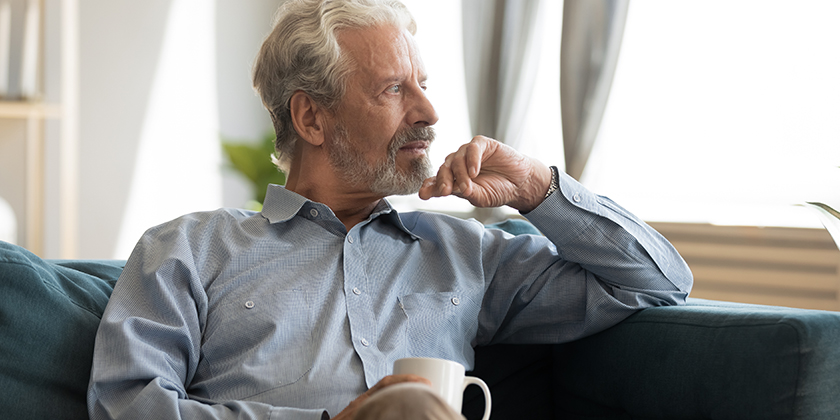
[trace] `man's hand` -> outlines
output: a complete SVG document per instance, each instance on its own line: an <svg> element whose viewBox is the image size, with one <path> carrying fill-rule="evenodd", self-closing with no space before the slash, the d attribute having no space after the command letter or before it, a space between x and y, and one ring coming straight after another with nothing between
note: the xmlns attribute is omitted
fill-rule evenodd
<svg viewBox="0 0 840 420"><path fill-rule="evenodd" d="M377 392L391 385L409 382L422 383L431 386L431 382L427 379L417 375L407 374L401 375L390 375L385 377L363 394L350 403L349 405L336 416L331 418L334 420L351 420L353 419L358 408L370 397Z"/></svg>
<svg viewBox="0 0 840 420"><path fill-rule="evenodd" d="M482 136L476 136L468 143L461 146L456 152L449 155L435 177L426 180L419 192L420 198L426 200L433 197L455 195L466 199L476 207L495 207L507 205L525 214L537 207L543 200L551 182L551 172L548 167L535 159L523 155L514 149L495 140Z"/></svg>

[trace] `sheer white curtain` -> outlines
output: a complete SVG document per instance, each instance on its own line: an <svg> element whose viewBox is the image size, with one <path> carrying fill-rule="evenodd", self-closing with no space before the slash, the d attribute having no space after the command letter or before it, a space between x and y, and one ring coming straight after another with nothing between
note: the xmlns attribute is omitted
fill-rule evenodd
<svg viewBox="0 0 840 420"><path fill-rule="evenodd" d="M432 0L404 0L419 23L418 40L431 77L429 95L441 115L433 158L445 148L454 147L470 139L468 135L487 135L553 164L563 167L560 104L560 25L574 25L567 38L582 37L574 42L563 39L568 52L563 60L570 76L562 80L581 89L568 89L573 98L563 109L563 121L582 132L569 136L577 144L594 141L617 58L627 0L594 0L601 6L572 5L568 12L562 8L563 2L552 0L463 0L459 2ZM450 144L447 125L450 104L460 104L465 96L469 134ZM461 89L449 89L439 97L441 77L463 81ZM589 154L585 147L572 147L572 153L578 163ZM486 220L504 216L498 212L487 214L471 212L471 216ZM460 21L453 25L453 6L457 7ZM460 64L451 60L456 56L463 59ZM430 204L414 202L427 209ZM571 20L563 17L571 12ZM442 206L433 208L446 211ZM451 41L461 39L462 43Z"/></svg>
<svg viewBox="0 0 840 420"><path fill-rule="evenodd" d="M519 149L539 65L542 27L544 23L544 0L462 0L464 65L471 131L473 135L484 135L498 140ZM507 218L507 212L501 209L475 209L470 215L486 223L490 223Z"/></svg>
<svg viewBox="0 0 840 420"><path fill-rule="evenodd" d="M539 65L542 27L544 23L544 0L463 0L463 34L465 75L471 128L474 135L486 135L515 147L519 145Z"/></svg>
<svg viewBox="0 0 840 420"><path fill-rule="evenodd" d="M474 133L493 137L514 147L522 146L526 118L540 65L543 25L559 20L560 16L545 16L546 0L463 0L463 29L466 82L471 127ZM629 0L566 0L563 5L560 77L560 95L566 171L576 178L580 178L597 136L599 126L605 109L618 59ZM553 141L546 137L531 141Z"/></svg>
<svg viewBox="0 0 840 420"><path fill-rule="evenodd" d="M600 124L605 111L618 59L629 4L629 0L564 0L562 28L560 82L561 109L566 172L576 179L580 179L596 140Z"/></svg>

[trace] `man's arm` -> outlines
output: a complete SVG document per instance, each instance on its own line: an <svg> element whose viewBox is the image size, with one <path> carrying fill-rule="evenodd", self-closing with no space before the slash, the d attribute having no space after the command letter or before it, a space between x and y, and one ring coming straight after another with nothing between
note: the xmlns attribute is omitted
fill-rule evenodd
<svg viewBox="0 0 840 420"><path fill-rule="evenodd" d="M167 237L160 238L147 234L140 240L117 283L101 322L96 339L91 377L88 393L88 407L92 419L120 419L139 418L178 419L182 418L209 419L264 419L273 418L318 420L328 417L324 411L274 407L258 402L232 401L221 404L212 404L188 398L187 387L198 368L201 351L202 333L207 307L206 295L199 279L199 270L186 240L181 235L173 234L167 231Z"/></svg>
<svg viewBox="0 0 840 420"><path fill-rule="evenodd" d="M427 180L420 194L421 198L451 194L463 197L476 206L508 205L518 209L553 243L537 238L504 239L497 234L488 235L484 245L491 256L485 260L485 275L490 283L483 305L477 345L492 342L553 342L573 340L605 329L644 307L684 303L694 281L687 265L668 241L642 221L607 198L595 195L565 174L559 174L559 189L546 198L551 180L550 168L493 140L478 136L448 157L436 176Z"/></svg>

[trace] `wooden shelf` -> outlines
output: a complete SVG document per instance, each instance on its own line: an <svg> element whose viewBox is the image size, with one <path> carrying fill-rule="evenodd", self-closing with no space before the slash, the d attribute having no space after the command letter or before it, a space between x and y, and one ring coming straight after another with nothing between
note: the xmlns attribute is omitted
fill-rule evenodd
<svg viewBox="0 0 840 420"><path fill-rule="evenodd" d="M50 247L49 253L59 258L75 258L78 238L78 131L79 67L79 0L60 0L56 1L34 0L39 3L40 13L38 75L44 77L44 55L46 35L46 22L44 18L47 6L60 14L60 29L57 41L59 64L59 100L55 103L49 103L34 99L0 99L0 119L15 119L25 121L25 153L21 158L24 162L25 172L25 195L23 223L25 233L22 246L43 257L47 247L45 235L45 218L55 219L57 232L51 232ZM49 120L59 120L58 145L47 150L45 143L45 123ZM61 211L45 214L46 185L53 185L57 193L51 193L56 203L50 203L51 208ZM49 151L56 159L57 175L46 176L45 169L46 155Z"/></svg>
<svg viewBox="0 0 840 420"><path fill-rule="evenodd" d="M61 106L54 104L48 104L32 101L22 101L0 100L0 118L11 119L24 119L28 118L51 119L57 119L61 117Z"/></svg>

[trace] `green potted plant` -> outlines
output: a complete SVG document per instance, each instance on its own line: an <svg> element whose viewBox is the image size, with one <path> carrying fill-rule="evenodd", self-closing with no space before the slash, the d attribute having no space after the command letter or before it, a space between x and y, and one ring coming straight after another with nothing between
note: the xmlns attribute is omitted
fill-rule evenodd
<svg viewBox="0 0 840 420"><path fill-rule="evenodd" d="M265 197L268 184L284 185L286 181L286 175L275 166L270 157L275 152L274 143L275 136L273 132L268 132L258 143L236 142L222 139L222 147L230 162L233 169L243 175L251 184L254 199L245 204L246 208L257 211L261 210Z"/></svg>

